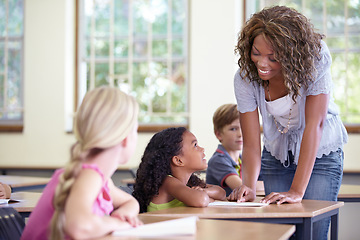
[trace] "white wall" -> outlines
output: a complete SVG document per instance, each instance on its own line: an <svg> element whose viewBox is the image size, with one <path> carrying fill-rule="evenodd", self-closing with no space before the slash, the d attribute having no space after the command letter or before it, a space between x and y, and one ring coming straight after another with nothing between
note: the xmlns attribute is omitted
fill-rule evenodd
<svg viewBox="0 0 360 240"><path fill-rule="evenodd" d="M227 103L236 103L233 87L233 78L236 67L236 59L234 55L234 51L235 41L237 33L235 27L235 1L218 1L198 0L196 1L191 1L190 14L190 54L190 121L190 130L197 136L200 146L205 147L206 157L209 159L217 146L218 142L213 133L212 116L218 106Z"/></svg>
<svg viewBox="0 0 360 240"><path fill-rule="evenodd" d="M0 166L61 166L68 161L70 145L75 141L73 135L65 133L65 101L72 97L72 91L74 76L74 60L73 56L74 48L74 6L72 0L26 0L25 5L25 48L24 57L25 67L24 71L25 93L25 116L24 131L20 133L0 133ZM233 92L233 77L236 67L236 59L233 53L237 32L239 28L239 20L235 20L235 10L242 8L241 0L229 0L225 1L211 0L190 1L190 41L189 45L190 67L190 129L197 137L201 146L205 147L207 158L210 158L218 143L213 134L212 125L212 114L219 105L236 101ZM360 164L357 160L357 144L360 139L360 135L350 135L349 142L345 147L345 169L360 169ZM152 135L140 133L137 150L128 166L137 167L145 146Z"/></svg>

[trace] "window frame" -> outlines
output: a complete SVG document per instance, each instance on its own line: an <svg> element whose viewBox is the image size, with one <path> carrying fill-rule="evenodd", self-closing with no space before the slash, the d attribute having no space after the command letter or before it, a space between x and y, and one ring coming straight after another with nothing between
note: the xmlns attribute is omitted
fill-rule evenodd
<svg viewBox="0 0 360 240"><path fill-rule="evenodd" d="M73 107L75 113L80 103L79 98L80 83L79 76L80 58L79 53L80 43L79 39L80 13L79 15L80 9L80 0L76 0L75 3L75 73L74 96L74 103ZM187 84L187 100L188 104L187 109L187 113L188 115L186 124L178 124L174 123L164 124L153 124L151 123L147 124L143 124L139 123L138 132L144 132L142 133L151 132L157 132L170 127L182 127L189 128L189 124L190 120L189 111L190 106L189 101L190 94L189 83L189 48L187 47L185 53L187 57L185 62L184 62L186 70L186 75L188 83ZM186 45L188 45L189 39L189 23L188 21L189 17L189 13L187 13L186 26L187 24L186 33ZM188 0L185 0L187 6L187 10L189 10L188 5L189 4ZM70 132L73 130L69 131Z"/></svg>
<svg viewBox="0 0 360 240"><path fill-rule="evenodd" d="M25 22L24 24L25 4L23 0L22 3L22 35L13 37L6 36L0 38L4 38L4 45L6 46L8 41L13 42L19 42L21 46L20 55L21 53L20 65L21 63L20 85L20 89L18 97L20 99L21 103L20 109L21 113L21 118L12 120L10 119L0 119L0 132L23 132L24 126L24 44ZM9 17L8 12L9 14L9 3L10 2L6 1L6 17L8 18ZM7 75L5 69L4 71L4 82L5 82L9 79L5 79L6 75ZM5 51L9 51L5 46L4 50ZM7 90L3 90L6 95L5 91ZM14 40L8 40L10 39L8 38L12 39ZM4 101L4 105L6 104ZM5 56L7 55L6 53Z"/></svg>

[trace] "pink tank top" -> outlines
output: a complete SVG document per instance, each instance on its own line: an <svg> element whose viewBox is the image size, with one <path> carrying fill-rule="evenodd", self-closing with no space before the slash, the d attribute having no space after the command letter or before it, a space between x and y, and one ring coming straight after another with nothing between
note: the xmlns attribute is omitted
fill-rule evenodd
<svg viewBox="0 0 360 240"><path fill-rule="evenodd" d="M35 208L32 212L29 218L21 237L22 240L31 240L48 239L49 228L52 217L54 212L53 201L54 193L59 181L59 176L63 173L64 169L56 170L51 179L47 185L44 189L42 195L37 204ZM98 169L97 165L91 164L83 164L82 167L84 169L92 169L98 173L102 177L103 181L102 187L93 205L93 213L99 216L109 215L113 209L113 203L109 191L108 182L104 178L103 173Z"/></svg>
<svg viewBox="0 0 360 240"><path fill-rule="evenodd" d="M98 173L102 178L103 182L103 185L101 190L93 206L93 213L100 216L106 215L110 215L110 214L113 210L113 204L112 200L110 196L110 191L108 185L108 181L104 179L103 173L98 169L97 165L93 164L83 164L82 167L84 169L92 169Z"/></svg>

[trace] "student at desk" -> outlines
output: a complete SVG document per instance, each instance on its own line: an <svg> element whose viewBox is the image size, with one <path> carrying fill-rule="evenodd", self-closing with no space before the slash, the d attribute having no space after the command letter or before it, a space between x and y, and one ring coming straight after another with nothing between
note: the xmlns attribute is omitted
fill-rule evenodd
<svg viewBox="0 0 360 240"><path fill-rule="evenodd" d="M243 171L243 187L234 190L230 196L233 200L246 201L252 201L255 197L255 187L260 171L264 184L266 197L262 201L269 203L298 203L305 199L336 201L342 178L343 156L343 146L347 141L347 133L341 121L337 107L331 97L332 82L331 75L331 56L326 43L322 40L324 36L315 31L312 24L305 16L293 9L283 6L275 6L256 13L249 19L239 35L236 51L239 56L238 64L239 68L234 77L234 84L244 142L242 155ZM330 219L314 223L314 239L327 239L327 235ZM263 138L264 146L261 153L261 136L259 112L262 116Z"/></svg>
<svg viewBox="0 0 360 240"><path fill-rule="evenodd" d="M213 118L213 123L215 136L220 142L215 152L208 162L208 167L206 171L206 183L211 184L218 185L224 188L228 196L231 193L233 189L242 185L241 174L241 162L240 155L242 148L242 135L240 126L239 113L236 104L225 104L216 109Z"/></svg>
<svg viewBox="0 0 360 240"><path fill-rule="evenodd" d="M57 170L45 188L42 195L35 208L31 214L22 236L22 240L37 239L84 239L101 237L114 231L137 226L142 223L138 220L139 204L133 197L116 187L111 179L119 164L125 164L134 152L137 139L137 128L138 104L132 97L122 92L118 88L102 87L90 91L86 94L83 101L76 114L74 132L77 142L71 147L71 161L62 169Z"/></svg>
<svg viewBox="0 0 360 240"><path fill-rule="evenodd" d="M8 184L2 183L0 181L0 199L5 199L10 198L11 194L11 188Z"/></svg>
<svg viewBox="0 0 360 240"><path fill-rule="evenodd" d="M205 207L213 200L225 200L226 196L225 192L221 187L207 184L194 175L194 172L204 170L207 166L204 152L204 148L200 147L195 136L183 127L177 128L169 128L155 134L151 139L146 148L137 172L133 195L140 202L140 211L144 212L170 208L180 206Z"/></svg>

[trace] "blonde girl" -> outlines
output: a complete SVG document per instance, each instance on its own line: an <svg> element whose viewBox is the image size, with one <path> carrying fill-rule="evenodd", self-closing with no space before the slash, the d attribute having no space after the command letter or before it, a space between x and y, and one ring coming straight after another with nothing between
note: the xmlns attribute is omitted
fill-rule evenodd
<svg viewBox="0 0 360 240"><path fill-rule="evenodd" d="M51 180L44 190L42 196L30 217L22 235L22 239L59 239L70 238L74 239L85 238L93 238L106 235L114 231L138 226L142 222L138 221L139 204L133 197L116 187L111 179L119 164L125 164L134 151L137 139L137 125L138 105L133 98L117 89L109 87L100 87L87 93L75 117L74 132L77 142L71 147L71 159L64 169L60 169L55 172Z"/></svg>

